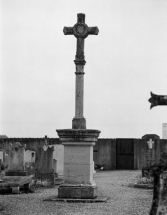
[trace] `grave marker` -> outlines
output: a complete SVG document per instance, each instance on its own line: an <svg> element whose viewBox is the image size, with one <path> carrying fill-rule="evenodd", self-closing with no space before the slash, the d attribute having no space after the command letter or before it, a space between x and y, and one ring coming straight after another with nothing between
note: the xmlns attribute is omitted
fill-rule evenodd
<svg viewBox="0 0 167 215"><path fill-rule="evenodd" d="M14 143L9 145L9 164L7 172L6 170L6 175L9 176L23 176L27 175L27 172L25 170L25 163L24 159L25 151L26 144L22 145L18 142L16 142Z"/></svg>
<svg viewBox="0 0 167 215"><path fill-rule="evenodd" d="M53 158L54 146L50 146L48 140L46 135L43 141L43 144L39 144L38 146L37 153L36 168L37 166L36 176L38 179L43 180L48 180L48 181L53 187L55 184L55 178L53 162Z"/></svg>

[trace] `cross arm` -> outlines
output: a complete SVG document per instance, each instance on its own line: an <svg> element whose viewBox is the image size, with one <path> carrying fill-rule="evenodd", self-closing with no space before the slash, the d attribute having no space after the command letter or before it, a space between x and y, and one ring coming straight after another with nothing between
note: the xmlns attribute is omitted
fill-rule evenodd
<svg viewBox="0 0 167 215"><path fill-rule="evenodd" d="M88 34L91 35L98 35L99 31L98 27L88 27Z"/></svg>
<svg viewBox="0 0 167 215"><path fill-rule="evenodd" d="M154 107L155 106L163 105L167 105L167 95L159 95L153 94L151 91L151 97L148 101L151 103L150 109Z"/></svg>
<svg viewBox="0 0 167 215"><path fill-rule="evenodd" d="M73 27L64 27L63 31L65 35L73 35Z"/></svg>

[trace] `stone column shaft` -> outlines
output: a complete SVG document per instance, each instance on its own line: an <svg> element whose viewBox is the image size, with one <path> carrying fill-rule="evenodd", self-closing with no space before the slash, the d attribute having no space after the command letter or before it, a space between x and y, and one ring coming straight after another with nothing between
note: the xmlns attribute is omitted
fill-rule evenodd
<svg viewBox="0 0 167 215"><path fill-rule="evenodd" d="M75 91L76 89L75 96L75 118L81 118L83 117L83 113L84 97L84 69L82 65L76 65L76 87Z"/></svg>
<svg viewBox="0 0 167 215"><path fill-rule="evenodd" d="M76 73L75 71L76 76L76 80L75 97L75 116L72 121L72 128L75 129L86 129L86 121L83 115L84 99L84 67L85 61L80 61L82 62L75 61L76 67Z"/></svg>

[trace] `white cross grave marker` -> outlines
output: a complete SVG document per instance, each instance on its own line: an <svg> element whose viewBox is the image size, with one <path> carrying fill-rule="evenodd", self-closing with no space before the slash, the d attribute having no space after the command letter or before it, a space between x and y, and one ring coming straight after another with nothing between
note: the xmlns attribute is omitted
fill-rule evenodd
<svg viewBox="0 0 167 215"><path fill-rule="evenodd" d="M152 149L154 143L155 142L151 140L153 139L149 139L149 141L147 141L149 149Z"/></svg>

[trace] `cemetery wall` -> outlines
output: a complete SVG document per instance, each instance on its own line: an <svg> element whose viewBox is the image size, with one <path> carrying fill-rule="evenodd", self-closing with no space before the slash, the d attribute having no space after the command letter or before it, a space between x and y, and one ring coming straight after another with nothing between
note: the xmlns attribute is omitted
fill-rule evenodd
<svg viewBox="0 0 167 215"><path fill-rule="evenodd" d="M5 139L0 139L0 149L5 149L3 150L8 151L9 149L9 143L20 142L22 144L26 144L26 150L37 151L37 149L40 145L44 143L44 138L7 138ZM47 138L47 141L49 145L61 144L60 143L59 138Z"/></svg>
<svg viewBox="0 0 167 215"><path fill-rule="evenodd" d="M9 144L12 143L19 142L21 145L26 144L25 155L27 150L27 153L30 150L35 152L35 163L38 165L37 168L39 167L40 168L41 163L40 165L39 161L43 155L43 150L41 150L41 145L42 147L45 142L45 138L8 138L4 139L0 139L0 149L1 149L5 150L5 154L9 154ZM50 147L49 148L53 145L60 144L59 138L47 138L47 142ZM46 163L46 167L44 167L48 169L51 168L52 164L52 157L51 159L52 154L50 151L50 154L46 156L46 162L43 163ZM5 163L7 163L6 161ZM6 156L7 158L7 155ZM7 162L7 159L6 160Z"/></svg>
<svg viewBox="0 0 167 215"><path fill-rule="evenodd" d="M94 147L94 152L93 156L95 164L99 165L99 166L103 167L107 170L115 170L116 168L116 139L101 139L99 138L95 146ZM142 169L142 168L146 166L146 155L148 148L147 140L145 139L134 139L134 170ZM160 157L160 153L165 151L166 150L167 152L167 140L165 139L154 139L155 145L155 149L154 147L155 153L155 161L156 163L159 161Z"/></svg>
<svg viewBox="0 0 167 215"><path fill-rule="evenodd" d="M116 169L116 139L103 139L99 138L94 147L93 152L93 157L94 163L99 165L99 166L103 167L107 170L112 170ZM26 151L30 150L35 152L35 162L37 163L38 160L40 156L41 158L41 152L40 148L43 144L45 140L45 138L8 138L4 139L0 139L0 150L4 150L8 155L9 151L9 143L19 142L22 144L26 144ZM147 140L145 139L134 139L134 169L141 169L146 166L146 155L148 148ZM54 153L53 158L56 159L57 164L57 170L59 174L63 175L63 171L64 149L59 140L59 138L47 138L47 141L50 146L54 144ZM166 151L167 151L167 139L154 139L155 145L155 161L158 162L160 158L160 153Z"/></svg>
<svg viewBox="0 0 167 215"><path fill-rule="evenodd" d="M144 167L146 163L146 157L144 156L146 153L147 145L146 140L140 139L135 139L134 142L134 169L142 169L142 167Z"/></svg>
<svg viewBox="0 0 167 215"><path fill-rule="evenodd" d="M95 146L94 147L93 159L95 163L102 167L103 167L107 170L114 169L116 168L116 140L114 139L98 139Z"/></svg>

